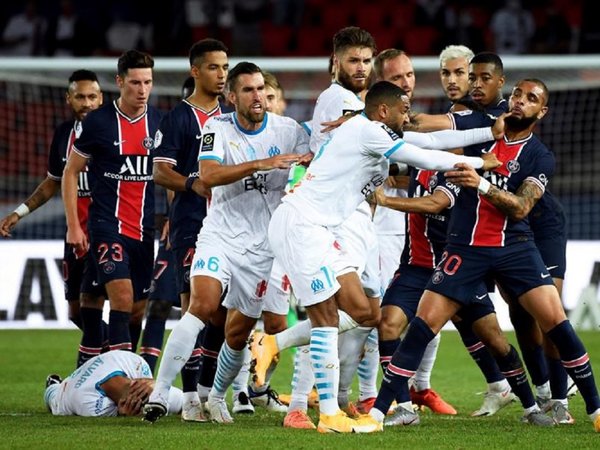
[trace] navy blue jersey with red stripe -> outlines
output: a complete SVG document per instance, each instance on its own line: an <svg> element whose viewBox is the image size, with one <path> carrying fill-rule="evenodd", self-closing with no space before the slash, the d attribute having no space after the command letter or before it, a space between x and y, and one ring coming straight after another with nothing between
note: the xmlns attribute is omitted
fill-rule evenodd
<svg viewBox="0 0 600 450"><path fill-rule="evenodd" d="M529 224L531 229L534 234L536 240L539 240L560 235L566 235L566 215L562 206L556 197L547 189L541 198L535 205L529 215Z"/></svg>
<svg viewBox="0 0 600 450"><path fill-rule="evenodd" d="M461 189L452 214L449 228L448 243L476 246L501 247L521 241L533 240L533 235L527 219L516 221L511 220L501 211L492 204L475 189ZM554 172L555 164L554 156L536 135L530 134L527 138L510 142L505 139L499 139L490 144L480 145L477 150L464 150L467 156L478 156L491 150L503 164L494 170L484 172L482 176L498 189L515 193L525 180L535 183L543 191Z"/></svg>
<svg viewBox="0 0 600 450"><path fill-rule="evenodd" d="M94 177L88 227L92 230L115 232L136 240L153 239L154 223L154 186L152 174L152 161L154 154L154 138L162 114L150 105L141 116L131 119L121 112L114 101L88 114L79 131L73 150L90 159L88 166Z"/></svg>
<svg viewBox="0 0 600 450"><path fill-rule="evenodd" d="M181 175L198 177L198 156L200 145L202 141L202 130L204 123L211 117L221 114L220 105L208 112L201 109L184 100L171 111L162 119L155 139L156 149L154 162L163 162L173 165L173 169ZM206 199L194 193L185 191L177 191L170 208L170 240L172 247L176 248L186 245L194 245L203 220L206 215ZM187 242L192 236L192 243Z"/></svg>
<svg viewBox="0 0 600 450"><path fill-rule="evenodd" d="M446 243L447 227L451 209L447 209L439 214L431 214L409 213L405 215L406 228L405 243L401 258L401 264L405 264L434 269L440 260ZM437 189L442 190L449 198L452 206L460 188L446 180L442 172L433 171L411 168L410 184L408 190L408 196L413 199L430 195Z"/></svg>
<svg viewBox="0 0 600 450"><path fill-rule="evenodd" d="M55 130L52 141L48 158L48 177L56 181L61 181L66 163L75 141L76 129L79 125L79 122L73 119L60 124ZM78 200L77 201L78 217L82 229L87 236L87 228L88 212L91 201L91 187L92 176L86 167L79 175L77 189Z"/></svg>

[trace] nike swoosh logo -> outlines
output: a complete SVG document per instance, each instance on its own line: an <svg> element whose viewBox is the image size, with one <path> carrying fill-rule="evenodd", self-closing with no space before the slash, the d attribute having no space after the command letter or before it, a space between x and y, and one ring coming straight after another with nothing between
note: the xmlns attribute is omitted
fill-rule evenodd
<svg viewBox="0 0 600 450"><path fill-rule="evenodd" d="M264 338L264 336L261 336L261 337L258 342L258 346L261 346Z"/></svg>
<svg viewBox="0 0 600 450"><path fill-rule="evenodd" d="M196 139L199 140L203 137L200 135L196 135Z"/></svg>
<svg viewBox="0 0 600 450"><path fill-rule="evenodd" d="M546 267L547 270L551 270L556 268L559 266L557 265L553 265L555 266L550 266Z"/></svg>
<svg viewBox="0 0 600 450"><path fill-rule="evenodd" d="M149 292L151 289L150 287L148 288L143 289L143 292L144 294Z"/></svg>
<svg viewBox="0 0 600 450"><path fill-rule="evenodd" d="M97 281L92 281L92 286L97 287L99 285Z"/></svg>
<svg viewBox="0 0 600 450"><path fill-rule="evenodd" d="M485 295L476 296L476 299L480 300L484 299L487 295L488 294L483 294Z"/></svg>
<svg viewBox="0 0 600 450"><path fill-rule="evenodd" d="M542 273L540 274L542 279L544 279L550 277L550 276L549 272L548 274L544 274Z"/></svg>
<svg viewBox="0 0 600 450"><path fill-rule="evenodd" d="M62 162L67 162L67 158L65 157L63 157L62 160Z"/></svg>
<svg viewBox="0 0 600 450"><path fill-rule="evenodd" d="M113 144L114 146L118 146L127 141L123 140L120 140L122 141L114 141Z"/></svg>

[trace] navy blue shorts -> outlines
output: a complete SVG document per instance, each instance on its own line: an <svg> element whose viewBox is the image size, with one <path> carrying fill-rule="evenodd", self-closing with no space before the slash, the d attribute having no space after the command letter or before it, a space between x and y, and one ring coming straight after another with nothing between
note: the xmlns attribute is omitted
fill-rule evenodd
<svg viewBox="0 0 600 450"><path fill-rule="evenodd" d="M78 301L81 293L90 294L94 296L100 296L107 297L103 285L97 280L97 274L94 263L89 252L77 258L73 247L65 242L63 261L63 277L65 292L65 297L67 301Z"/></svg>
<svg viewBox="0 0 600 450"><path fill-rule="evenodd" d="M190 293L191 289L190 284L190 271L195 251L195 245L191 247L181 247L172 249L175 255L175 274L177 286L177 290L179 294L184 293Z"/></svg>
<svg viewBox="0 0 600 450"><path fill-rule="evenodd" d="M539 252L533 241L525 241L505 247L477 247L450 244L446 247L442 260L436 269L427 285L427 289L448 297L466 306L474 301L478 287L489 274L505 289L511 298L517 298L532 289L544 285L553 285L553 280L545 265Z"/></svg>
<svg viewBox="0 0 600 450"><path fill-rule="evenodd" d="M78 301L80 294L83 281L84 268L87 260L87 254L80 258L76 257L73 246L65 242L64 247L64 252L62 264L62 272L64 285L65 297L66 301Z"/></svg>
<svg viewBox="0 0 600 450"><path fill-rule="evenodd" d="M96 232L90 235L91 244L90 251L95 263L99 282L103 284L119 279L130 279L133 285L134 301L148 299L153 272L154 254L154 244L153 240L140 241L115 233Z"/></svg>
<svg viewBox="0 0 600 450"><path fill-rule="evenodd" d="M172 251L165 248L165 241L161 241L159 247L157 255L155 259L154 268L154 273L151 285L149 300L161 300L170 302L175 306L180 307L180 299L176 288L175 265L175 257Z"/></svg>
<svg viewBox="0 0 600 450"><path fill-rule="evenodd" d="M433 272L432 269L408 265L401 265L396 272L389 286L384 295L382 302L382 306L391 305L401 308L409 322L415 317L418 305L425 288Z"/></svg>
<svg viewBox="0 0 600 450"><path fill-rule="evenodd" d="M566 268L566 245L567 241L564 233L544 238L543 239L535 240L535 244L539 251L545 264L546 268L550 273L552 278L564 279Z"/></svg>
<svg viewBox="0 0 600 450"><path fill-rule="evenodd" d="M477 289L474 297L471 303L462 307L457 313L457 316L459 316L465 324L469 324L469 327L477 320L490 314L496 312L492 301L488 293L488 289L485 283L482 283Z"/></svg>

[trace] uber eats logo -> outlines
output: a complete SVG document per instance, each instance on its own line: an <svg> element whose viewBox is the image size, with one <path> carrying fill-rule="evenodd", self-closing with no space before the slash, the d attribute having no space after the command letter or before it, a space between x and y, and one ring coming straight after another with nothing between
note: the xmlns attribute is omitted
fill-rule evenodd
<svg viewBox="0 0 600 450"><path fill-rule="evenodd" d="M150 159L148 156L139 155L137 156L127 156L119 171L119 175L147 175L151 174Z"/></svg>

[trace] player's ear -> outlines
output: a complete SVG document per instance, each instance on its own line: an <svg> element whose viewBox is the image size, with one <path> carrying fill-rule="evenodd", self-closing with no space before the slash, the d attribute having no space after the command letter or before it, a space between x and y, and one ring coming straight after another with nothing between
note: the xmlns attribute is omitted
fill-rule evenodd
<svg viewBox="0 0 600 450"><path fill-rule="evenodd" d="M548 108L547 106L543 106L540 111L537 115L537 119L539 120L543 118L547 113L548 112Z"/></svg>
<svg viewBox="0 0 600 450"><path fill-rule="evenodd" d="M230 103L234 105L235 105L236 101L236 96L234 92L233 91L229 91L227 94L227 98L229 102Z"/></svg>

